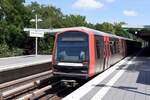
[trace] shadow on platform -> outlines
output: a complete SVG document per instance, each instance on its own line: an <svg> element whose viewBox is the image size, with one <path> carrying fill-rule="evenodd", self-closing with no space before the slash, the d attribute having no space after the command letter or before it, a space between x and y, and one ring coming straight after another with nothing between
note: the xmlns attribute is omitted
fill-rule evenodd
<svg viewBox="0 0 150 100"><path fill-rule="evenodd" d="M100 85L95 85L93 86L100 87L109 87L123 90L136 93L145 95L150 96L150 93L145 93L138 91L138 88L137 87L133 87L121 86L111 86L103 84L98 84Z"/></svg>
<svg viewBox="0 0 150 100"><path fill-rule="evenodd" d="M138 75L138 79L137 77L136 83L138 83L146 85L150 85L150 48L145 48L143 52L138 56L137 57L134 61L133 60L131 64L130 62L130 64L126 69L125 66L127 66L127 63L124 64L120 66L117 70L126 70L126 72L131 72L135 73L133 72L139 72L137 73ZM132 59L127 60L129 61Z"/></svg>

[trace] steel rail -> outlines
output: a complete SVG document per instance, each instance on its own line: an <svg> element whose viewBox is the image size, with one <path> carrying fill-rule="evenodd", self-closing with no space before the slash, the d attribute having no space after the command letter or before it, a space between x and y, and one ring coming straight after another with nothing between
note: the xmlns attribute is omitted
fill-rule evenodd
<svg viewBox="0 0 150 100"><path fill-rule="evenodd" d="M12 81L6 83L0 84L0 89L8 88L8 87L16 85L23 83L24 83L23 85L17 86L18 87L12 89L6 90L0 93L0 100L3 99L1 100L6 99L12 97L18 94L22 94L20 93L25 92L25 90L27 91L28 90L39 85L40 85L40 81L46 79L52 75L52 71L51 70L49 71L43 72L38 74L32 75L27 77ZM30 82L26 82L27 81L32 81ZM25 82L27 83L25 84L24 82Z"/></svg>
<svg viewBox="0 0 150 100"><path fill-rule="evenodd" d="M36 86L40 84L40 81L35 81L37 82L32 82L19 87L12 89L8 91L6 91L1 94L1 98L5 98L5 99L10 97L11 95L11 97L17 95L17 94L22 92L28 89Z"/></svg>
<svg viewBox="0 0 150 100"><path fill-rule="evenodd" d="M34 91L20 98L16 99L17 100L32 100L38 98L40 95L41 94L45 91L49 90L50 89L55 85L61 82L59 81L57 82L56 82L50 85L48 85L40 89Z"/></svg>
<svg viewBox="0 0 150 100"><path fill-rule="evenodd" d="M22 83L26 81L32 80L38 78L45 76L47 76L48 74L48 76L52 74L52 70L44 72L37 74L36 74L23 78L15 80L8 82L0 84L0 89L12 86L17 84Z"/></svg>

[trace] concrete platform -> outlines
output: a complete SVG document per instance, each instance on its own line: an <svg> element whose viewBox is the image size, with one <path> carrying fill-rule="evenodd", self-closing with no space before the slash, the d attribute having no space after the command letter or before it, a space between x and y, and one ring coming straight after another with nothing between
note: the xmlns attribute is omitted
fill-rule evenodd
<svg viewBox="0 0 150 100"><path fill-rule="evenodd" d="M33 65L40 64L44 63L51 62L51 55L36 55L38 56L32 55L29 55L25 56L20 56L12 57L4 58L0 58L0 72L8 70L17 69L15 68L20 68Z"/></svg>
<svg viewBox="0 0 150 100"><path fill-rule="evenodd" d="M112 67L96 77L70 94L64 98L62 99L65 100L150 100L150 57L145 57L140 56L136 57L128 57L118 63Z"/></svg>
<svg viewBox="0 0 150 100"><path fill-rule="evenodd" d="M25 77L29 75L37 74L37 73L49 70L51 70L51 57L52 59L51 55L37 55L39 56L31 55L27 55L29 56L24 56L12 57L4 58L0 58L0 84L6 82L11 81L16 79Z"/></svg>

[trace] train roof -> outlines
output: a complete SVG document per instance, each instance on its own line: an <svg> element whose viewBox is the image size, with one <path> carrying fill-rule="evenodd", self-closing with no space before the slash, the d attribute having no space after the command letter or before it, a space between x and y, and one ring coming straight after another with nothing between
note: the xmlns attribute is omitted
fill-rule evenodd
<svg viewBox="0 0 150 100"><path fill-rule="evenodd" d="M62 32L72 30L80 30L89 31L94 33L94 35L106 36L116 38L127 40L133 41L135 40L131 39L119 36L108 33L100 31L93 29L85 27L71 27L69 28L62 28L62 31L59 32Z"/></svg>

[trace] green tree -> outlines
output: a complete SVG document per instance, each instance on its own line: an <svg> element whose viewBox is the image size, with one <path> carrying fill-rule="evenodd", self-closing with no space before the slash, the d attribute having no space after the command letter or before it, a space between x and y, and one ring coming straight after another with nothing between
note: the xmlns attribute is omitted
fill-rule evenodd
<svg viewBox="0 0 150 100"><path fill-rule="evenodd" d="M128 38L133 38L132 35L133 34L131 34L127 31L125 31L122 27L122 25L126 24L123 22L119 22L121 23L114 23L114 27L115 33L116 35Z"/></svg>
<svg viewBox="0 0 150 100"><path fill-rule="evenodd" d="M114 34L115 33L114 30L113 25L111 23L105 22L101 24L97 23L95 26L95 29L98 30L105 32Z"/></svg>
<svg viewBox="0 0 150 100"><path fill-rule="evenodd" d="M53 28L60 27L61 25L61 20L63 15L59 8L53 7L55 6L50 6L40 5L36 2L32 2L31 4L26 7L32 12L31 16L33 17L31 18L35 18L35 14L37 14L38 18L41 18L42 20L42 22L39 22L38 25L39 28ZM35 27L35 23L32 23L31 27Z"/></svg>
<svg viewBox="0 0 150 100"><path fill-rule="evenodd" d="M3 38L1 42L2 43L6 42L9 46L10 47L17 46L15 47L20 47L23 43L24 37L24 33L22 31L24 27L28 26L29 23L28 20L30 17L27 15L29 15L27 10L26 9L23 4L24 2L24 0L1 0L0 3L1 12L2 14L0 18L1 18L0 23L0 37Z"/></svg>
<svg viewBox="0 0 150 100"><path fill-rule="evenodd" d="M60 8L57 8L53 6L47 5L41 5L36 2L32 2L28 5L24 5L25 1L26 0L0 0L0 46L4 48L4 49L0 51L0 55L4 56L5 55L9 54L10 55L17 55L22 53L22 50L18 49L19 48L23 48L24 50L29 49L31 52L24 54L29 54L33 53L35 46L35 40L34 38L30 38L22 29L26 27L31 28L35 28L35 23L29 21L32 19L35 19L35 14L37 14L39 19L40 17L43 21L38 23L38 28L46 28L44 29L51 28L55 28L72 27L83 26L102 31L112 34L114 34L130 38L133 38L133 36L123 29L122 29L121 25L125 24L121 22L112 24L107 22L101 23L103 24L98 23L96 24L88 23L85 16L77 15L66 15L62 13ZM39 41L39 46L40 52L45 53L50 53L53 47L54 37L47 34L44 38L40 38ZM13 52L15 52L15 51L19 52L18 54ZM7 52L2 52L5 51Z"/></svg>
<svg viewBox="0 0 150 100"><path fill-rule="evenodd" d="M32 14L31 13L32 18L30 19L35 19L35 14L37 14L38 18L43 19L41 20L43 21L38 23L38 28L42 28L46 29L49 28L47 29L53 28L57 28L62 27L62 20L63 14L60 9L53 6L50 6L40 5L36 2L32 2L31 4L26 6ZM46 34L44 38L40 38L39 41L39 53L50 53L52 48L53 48L54 37L49 35L49 33L46 33L48 34L47 36ZM31 27L34 28L35 28L35 23L31 23ZM29 45L29 41L27 44Z"/></svg>
<svg viewBox="0 0 150 100"><path fill-rule="evenodd" d="M85 26L87 22L86 21L86 17L85 16L75 15L65 15L64 17L63 15L62 22L62 27L74 27L81 26Z"/></svg>

